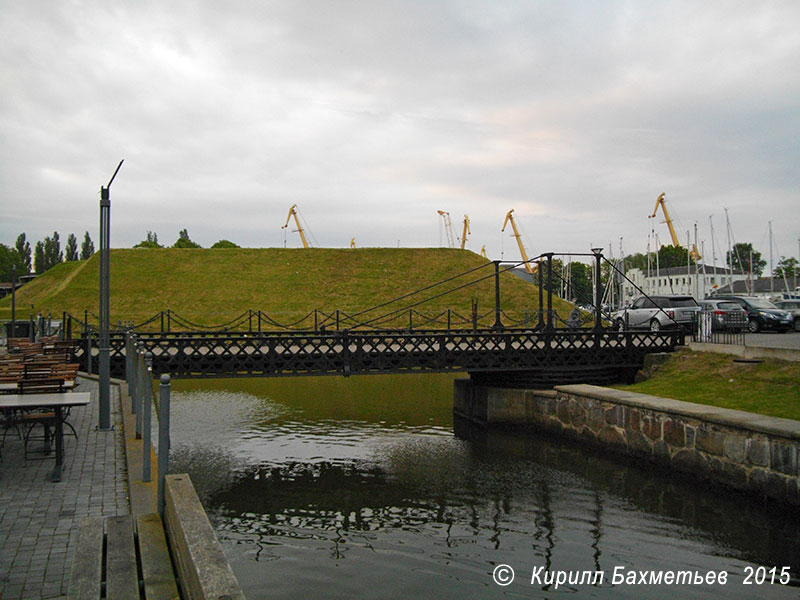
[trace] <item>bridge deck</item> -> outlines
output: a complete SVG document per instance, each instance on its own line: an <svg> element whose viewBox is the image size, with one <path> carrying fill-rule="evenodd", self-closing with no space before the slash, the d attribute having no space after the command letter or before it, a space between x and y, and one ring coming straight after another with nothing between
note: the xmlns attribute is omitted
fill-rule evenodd
<svg viewBox="0 0 800 600"><path fill-rule="evenodd" d="M471 331L381 332L361 331L240 333L199 332L138 334L136 339L152 354L154 374L167 373L174 377L347 375L361 374L458 371L480 373L549 371L578 373L612 369L634 370L641 367L645 353L668 352L683 342L683 334L677 331L659 332L633 332L570 330L536 331L527 330ZM111 362L112 374L124 374L125 343L123 334L112 335ZM84 346L81 352L85 362L86 351Z"/></svg>

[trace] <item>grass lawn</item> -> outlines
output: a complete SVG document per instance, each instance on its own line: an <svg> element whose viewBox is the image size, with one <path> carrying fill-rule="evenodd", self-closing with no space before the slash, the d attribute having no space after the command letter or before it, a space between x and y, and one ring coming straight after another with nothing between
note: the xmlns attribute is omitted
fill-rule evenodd
<svg viewBox="0 0 800 600"><path fill-rule="evenodd" d="M779 417L800 420L800 363L766 359L759 363L737 363L731 355L684 350L678 352L656 370L651 379L641 383L623 386L613 386L621 389L691 402Z"/></svg>
<svg viewBox="0 0 800 600"><path fill-rule="evenodd" d="M473 269L469 275L358 317L363 322L391 311L399 311L393 327L407 327L409 306L425 297L431 300L415 307L414 328L446 326L446 311L451 308L454 327L467 327L473 301L477 302L481 325L494 323L494 269L492 263L470 251L435 248L280 249L233 249L112 249L111 254L110 320L141 322L168 309L186 319L208 327L225 323L250 310L262 312L284 325L312 314L303 327L313 326L314 309L330 314L338 310L352 314ZM26 319L30 313L58 316L65 311L81 319L87 309L93 323L98 313L98 254L88 260L59 264L17 291L17 315ZM537 288L510 273L501 274L501 302L507 326L522 325L526 316L534 324L539 301ZM563 320L567 318L573 306L554 297L554 307ZM0 318L10 319L10 297L0 300ZM438 315L438 323L426 324L424 320ZM434 297L447 289L452 293ZM471 281L475 284L458 288Z"/></svg>

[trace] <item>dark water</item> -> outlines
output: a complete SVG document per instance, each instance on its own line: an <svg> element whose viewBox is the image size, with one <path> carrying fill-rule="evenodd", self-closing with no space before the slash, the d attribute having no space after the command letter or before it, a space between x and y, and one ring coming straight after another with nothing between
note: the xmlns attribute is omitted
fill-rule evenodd
<svg viewBox="0 0 800 600"><path fill-rule="evenodd" d="M800 598L800 515L780 506L759 504L745 497L577 446L522 432L485 432L460 422L452 423L452 376L402 375L369 377L178 381L173 384L172 472L190 472L238 578L249 600L295 598L553 598L568 595L581 598L716 598ZM724 572L727 584L651 584L649 577L687 571L703 577ZM502 564L513 567L516 577L510 585L498 586L492 574L507 575ZM546 574L562 571L567 582L558 584ZM636 581L614 582L614 570ZM743 583L752 569L751 586Z"/></svg>

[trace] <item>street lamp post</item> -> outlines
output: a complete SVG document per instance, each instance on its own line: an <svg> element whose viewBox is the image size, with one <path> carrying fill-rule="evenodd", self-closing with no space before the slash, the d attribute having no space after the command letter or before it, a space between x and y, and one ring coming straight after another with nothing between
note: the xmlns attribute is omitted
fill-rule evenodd
<svg viewBox="0 0 800 600"><path fill-rule="evenodd" d="M595 290L594 294L595 298L595 319L594 330L599 331L602 327L602 288L601 275L602 247L590 248L596 259L595 276Z"/></svg>
<svg viewBox="0 0 800 600"><path fill-rule="evenodd" d="M11 307L11 326L8 337L11 338L16 337L16 324L15 320L16 316L15 303L16 277L16 265L12 263L11 268L11 280L12 289L11 296L12 294Z"/></svg>
<svg viewBox="0 0 800 600"><path fill-rule="evenodd" d="M109 298L110 294L109 285L110 275L109 270L110 248L110 187L124 161L124 158L118 165L107 186L101 188L100 211L100 251L99 284L99 354L98 358L99 388L99 420L98 429L107 430L111 429L110 416L110 345L109 322Z"/></svg>

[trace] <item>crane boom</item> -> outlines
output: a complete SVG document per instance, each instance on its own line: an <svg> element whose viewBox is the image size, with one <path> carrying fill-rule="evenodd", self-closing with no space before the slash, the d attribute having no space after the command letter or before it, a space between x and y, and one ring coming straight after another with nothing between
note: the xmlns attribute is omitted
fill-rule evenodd
<svg viewBox="0 0 800 600"><path fill-rule="evenodd" d="M290 209L287 217L286 224L282 228L283 230L287 228L293 215L297 226L297 230L301 238L302 243L304 248L309 248L309 245L297 215L297 206L295 203Z"/></svg>
<svg viewBox="0 0 800 600"><path fill-rule="evenodd" d="M463 230L461 240L461 250L465 249L465 245L467 237L471 233L470 228L470 223L468 215L464 214Z"/></svg>
<svg viewBox="0 0 800 600"><path fill-rule="evenodd" d="M455 248L454 235L452 225L449 212L440 210L437 210L437 212L443 219L445 232L447 239L449 248Z"/></svg>
<svg viewBox="0 0 800 600"><path fill-rule="evenodd" d="M663 193L657 198L653 213L649 218L655 218L657 214L659 206L661 207L674 247L680 247L681 245L679 241L673 225L672 220L669 215L666 205L665 193ZM693 259L697 260L701 258L700 254L697 250L696 245L693 245L690 254Z"/></svg>
<svg viewBox="0 0 800 600"><path fill-rule="evenodd" d="M517 228L512 214L515 209L511 209L506 215L504 223L501 232L505 230L506 225L510 222L514 232L513 237L515 237L520 250L521 256L524 262L524 266L527 272L532 275L535 273L535 268L531 266L528 256Z"/></svg>
<svg viewBox="0 0 800 600"><path fill-rule="evenodd" d="M657 198L653 214L648 218L655 218L657 214L659 206L660 206L664 215L666 224L667 224L672 241L674 246L678 247L680 244L670 217L665 202L665 193L663 193Z"/></svg>

